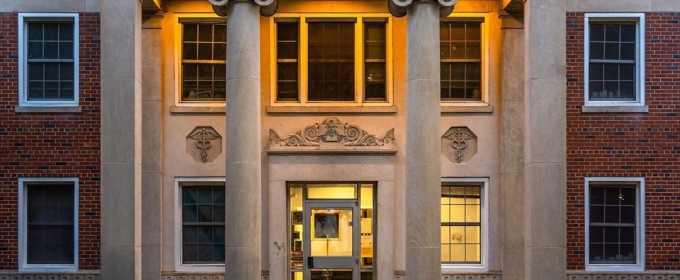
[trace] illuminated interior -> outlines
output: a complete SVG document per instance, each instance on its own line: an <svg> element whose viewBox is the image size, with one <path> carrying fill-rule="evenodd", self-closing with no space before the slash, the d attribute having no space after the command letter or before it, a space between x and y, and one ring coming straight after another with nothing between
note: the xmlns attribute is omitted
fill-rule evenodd
<svg viewBox="0 0 680 280"><path fill-rule="evenodd" d="M373 267L374 221L375 217L374 204L374 184L366 183L326 183L320 184L288 183L289 203L289 235L291 240L290 244L290 267L291 279L298 280L303 280L304 237L305 233L304 219L306 214L310 222L309 229L311 238L309 256L360 256L361 279L372 279ZM353 208L310 208L309 213L305 213L304 202L341 201L359 202L360 236L352 236L352 226L356 225L352 219ZM339 269L311 269L311 279L347 279L348 274L351 278L351 270ZM355 254L352 250L353 242L360 242L360 251Z"/></svg>

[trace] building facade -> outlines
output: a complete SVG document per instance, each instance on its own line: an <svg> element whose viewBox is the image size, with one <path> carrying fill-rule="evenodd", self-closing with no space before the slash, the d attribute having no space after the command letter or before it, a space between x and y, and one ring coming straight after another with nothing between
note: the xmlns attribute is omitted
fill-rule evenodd
<svg viewBox="0 0 680 280"><path fill-rule="evenodd" d="M578 0L360 0L186 0L102 1L94 0L22 1L0 0L0 255L0 279L307 279L480 279L680 279L680 203L677 114L680 4L673 0L616 1Z"/></svg>

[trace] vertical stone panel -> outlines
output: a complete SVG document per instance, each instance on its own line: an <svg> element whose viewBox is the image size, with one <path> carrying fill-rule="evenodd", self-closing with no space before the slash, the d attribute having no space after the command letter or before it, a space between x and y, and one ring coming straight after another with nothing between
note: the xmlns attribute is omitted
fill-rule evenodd
<svg viewBox="0 0 680 280"><path fill-rule="evenodd" d="M524 279L524 206L524 68L524 29L522 14L503 14L501 31L502 51L502 59L501 63L502 71L502 137L501 193L502 233L502 268L505 279Z"/></svg>
<svg viewBox="0 0 680 280"><path fill-rule="evenodd" d="M161 93L162 69L161 26L162 14L144 15L142 29L143 56L142 77L144 82L142 89L142 122L142 198L143 202L142 209L142 279L161 279L161 260L161 197L162 175L161 171L162 151L162 116Z"/></svg>
<svg viewBox="0 0 680 280"><path fill-rule="evenodd" d="M141 279L141 120L141 3L135 0L113 1L101 0L101 63L102 67L101 76L101 111L102 167L101 200L102 207L101 220L102 227L101 238L102 249L101 266L101 279Z"/></svg>
<svg viewBox="0 0 680 280"><path fill-rule="evenodd" d="M525 25L525 71L524 130L525 196L525 265L525 279L533 280L546 279L566 279L566 87L566 3L562 0L530 0L525 2L524 21Z"/></svg>

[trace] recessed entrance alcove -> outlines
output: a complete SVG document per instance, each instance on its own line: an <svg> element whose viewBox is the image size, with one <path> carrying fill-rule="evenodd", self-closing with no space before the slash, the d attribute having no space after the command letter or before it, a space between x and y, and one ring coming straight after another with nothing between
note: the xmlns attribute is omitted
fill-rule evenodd
<svg viewBox="0 0 680 280"><path fill-rule="evenodd" d="M385 138L375 138L379 141L388 142L389 146L349 145L343 143L343 130L332 137L318 137L317 144L300 146L279 144L286 141L272 131L268 151L268 210L268 235L267 242L269 266L269 279L311 280L316 279L385 279L386 275L394 275L393 257L394 253L395 203L395 155L397 151L390 131ZM313 130L321 135L331 130L323 127L324 123L309 126L302 132ZM324 143L325 139L331 139L335 144ZM336 121L333 125L349 126ZM369 135L366 131L358 130L362 134Z"/></svg>

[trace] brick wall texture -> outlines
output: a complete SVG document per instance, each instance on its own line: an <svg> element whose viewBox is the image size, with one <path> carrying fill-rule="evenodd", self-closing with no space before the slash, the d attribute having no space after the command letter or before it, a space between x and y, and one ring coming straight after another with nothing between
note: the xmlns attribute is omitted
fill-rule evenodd
<svg viewBox="0 0 680 280"><path fill-rule="evenodd" d="M649 113L581 113L581 107L584 103L584 13L567 13L567 151L567 205L568 269L585 269L585 228L584 214L585 177L645 177L645 226L646 270L680 270L680 171L680 69L680 13L646 13L645 18L645 96Z"/></svg>
<svg viewBox="0 0 680 280"><path fill-rule="evenodd" d="M76 177L80 179L79 192L79 268L88 270L100 268L100 116L100 30L98 13L81 13L79 17L80 62L79 66L80 90L79 103L82 109L82 113L15 113L15 107L18 103L18 13L0 13L0 270L16 270L18 266L18 178L49 178Z"/></svg>

